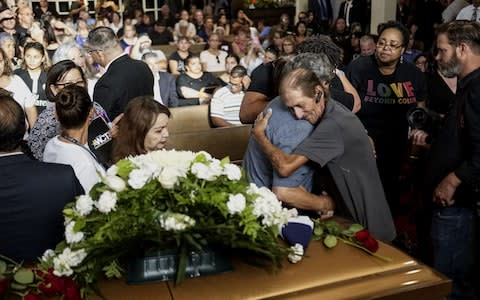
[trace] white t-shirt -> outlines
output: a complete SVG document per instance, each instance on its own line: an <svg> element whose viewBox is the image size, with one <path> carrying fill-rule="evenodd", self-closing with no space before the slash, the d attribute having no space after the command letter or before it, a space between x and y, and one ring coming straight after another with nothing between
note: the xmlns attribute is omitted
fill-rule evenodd
<svg viewBox="0 0 480 300"><path fill-rule="evenodd" d="M219 51L219 55L217 56L214 55L207 50L205 50L200 53L200 59L201 63L206 65L206 68L202 71L213 72L225 72L226 68L225 65L225 59L228 55L226 51L220 50Z"/></svg>
<svg viewBox="0 0 480 300"><path fill-rule="evenodd" d="M244 95L244 91L235 94L231 92L231 87L228 85L217 90L214 94L211 101L210 108L210 116L215 117L221 118L230 123L236 125L242 125L239 117L240 107L243 100Z"/></svg>
<svg viewBox="0 0 480 300"><path fill-rule="evenodd" d="M98 173L104 174L104 169L93 157L88 151L88 146L84 145L85 149L78 145L61 141L57 135L47 143L43 156L43 160L46 162L56 163L70 165L74 170L76 176L87 194L91 187L100 181L100 177Z"/></svg>
<svg viewBox="0 0 480 300"><path fill-rule="evenodd" d="M35 104L35 97L23 80L17 75L13 75L10 82L4 89L12 93L15 101L24 109L28 107L33 107Z"/></svg>

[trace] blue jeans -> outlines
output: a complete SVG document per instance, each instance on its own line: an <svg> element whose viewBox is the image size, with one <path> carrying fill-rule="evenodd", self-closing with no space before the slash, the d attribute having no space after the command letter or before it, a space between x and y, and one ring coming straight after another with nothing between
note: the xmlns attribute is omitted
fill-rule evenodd
<svg viewBox="0 0 480 300"><path fill-rule="evenodd" d="M450 300L459 299L477 299L475 292L475 236L475 213L474 209L459 207L434 208L432 220L431 236L434 250L434 267L453 280L452 293L446 298Z"/></svg>

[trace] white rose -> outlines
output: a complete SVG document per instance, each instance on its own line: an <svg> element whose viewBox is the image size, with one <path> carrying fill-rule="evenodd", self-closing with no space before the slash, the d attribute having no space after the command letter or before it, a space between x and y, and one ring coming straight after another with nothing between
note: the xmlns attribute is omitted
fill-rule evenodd
<svg viewBox="0 0 480 300"><path fill-rule="evenodd" d="M288 255L288 259L290 262L295 264L301 260L302 260L304 254L304 250L302 245L298 243L295 244L295 245L290 248L292 252Z"/></svg>
<svg viewBox="0 0 480 300"><path fill-rule="evenodd" d="M178 172L176 169L172 168L164 168L160 175L158 176L158 180L164 189L172 189L174 186L178 181Z"/></svg>
<svg viewBox="0 0 480 300"><path fill-rule="evenodd" d="M106 185L116 192L120 192L123 191L126 187L126 185L123 179L118 176L112 175L108 175L103 180Z"/></svg>
<svg viewBox="0 0 480 300"><path fill-rule="evenodd" d="M141 189L147 182L150 178L152 174L151 172L146 169L134 169L129 175L128 183L132 188L137 189Z"/></svg>
<svg viewBox="0 0 480 300"><path fill-rule="evenodd" d="M245 209L246 201L245 197L241 194L239 193L234 195L230 194L229 199L227 203L227 207L230 213L231 214L240 213Z"/></svg>
<svg viewBox="0 0 480 300"><path fill-rule="evenodd" d="M74 231L75 222L73 221L69 223L68 223L65 229L65 237L68 244L77 243L83 240L84 236L84 233L82 232L78 232Z"/></svg>
<svg viewBox="0 0 480 300"><path fill-rule="evenodd" d="M226 164L224 167L224 172L228 179L231 180L240 180L241 176L241 170L237 165L233 164Z"/></svg>
<svg viewBox="0 0 480 300"><path fill-rule="evenodd" d="M101 194L101 195L97 203L96 202L96 206L100 212L105 213L105 214L111 212L109 211L115 210L117 200L117 196L116 193L110 191L106 191Z"/></svg>
<svg viewBox="0 0 480 300"><path fill-rule="evenodd" d="M54 266L53 267L54 269L53 274L58 277L67 276L67 277L73 274L73 270L71 268L67 263L67 262L59 257L55 257L53 261Z"/></svg>
<svg viewBox="0 0 480 300"><path fill-rule="evenodd" d="M211 181L215 179L215 177L213 173L212 175L210 168L206 165L202 163L194 163L192 166L191 171L197 178L202 179L209 181Z"/></svg>
<svg viewBox="0 0 480 300"><path fill-rule="evenodd" d="M91 211L94 203L90 196L86 195L81 195L83 196L78 197L77 202L76 200L75 208L78 213L80 216L84 216L88 215Z"/></svg>

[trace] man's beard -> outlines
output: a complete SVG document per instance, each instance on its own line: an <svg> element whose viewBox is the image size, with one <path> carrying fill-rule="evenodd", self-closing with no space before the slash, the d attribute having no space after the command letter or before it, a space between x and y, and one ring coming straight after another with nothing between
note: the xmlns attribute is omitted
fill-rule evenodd
<svg viewBox="0 0 480 300"><path fill-rule="evenodd" d="M460 64L458 63L458 59L456 53L455 53L449 61L445 63L438 62L438 69L442 75L446 77L447 78L452 78L457 77L460 73L462 68Z"/></svg>

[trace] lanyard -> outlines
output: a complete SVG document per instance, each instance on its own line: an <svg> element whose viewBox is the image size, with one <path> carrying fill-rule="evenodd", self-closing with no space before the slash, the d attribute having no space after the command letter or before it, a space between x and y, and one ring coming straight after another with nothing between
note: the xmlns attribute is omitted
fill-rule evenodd
<svg viewBox="0 0 480 300"><path fill-rule="evenodd" d="M62 137L66 140L80 147L86 151L92 156L99 166L101 166L103 170L105 170L103 166L99 163L97 157L91 150L80 143L75 139L67 135L63 134L61 134L61 138Z"/></svg>

